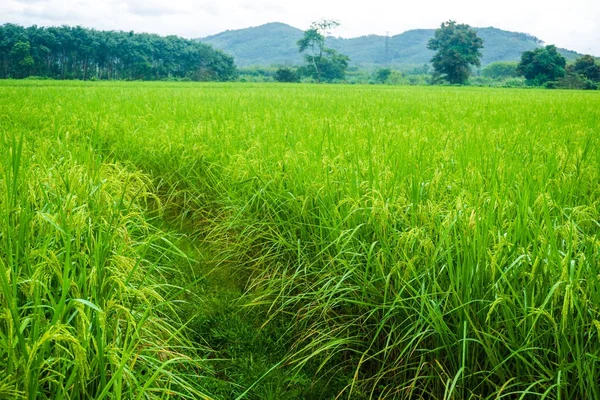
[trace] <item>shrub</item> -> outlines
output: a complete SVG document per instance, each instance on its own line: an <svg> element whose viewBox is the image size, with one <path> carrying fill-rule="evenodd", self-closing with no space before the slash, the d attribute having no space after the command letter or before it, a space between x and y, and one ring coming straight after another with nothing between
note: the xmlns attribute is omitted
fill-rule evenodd
<svg viewBox="0 0 600 400"><path fill-rule="evenodd" d="M585 76L581 74L568 74L562 78L557 81L557 87L562 88L569 89L592 90L598 90L598 84Z"/></svg>
<svg viewBox="0 0 600 400"><path fill-rule="evenodd" d="M294 69L286 67L282 67L284 68L279 68L275 73L274 79L278 82L297 82L298 80L298 75L296 71Z"/></svg>
<svg viewBox="0 0 600 400"><path fill-rule="evenodd" d="M496 62L488 65L481 70L481 75L485 77L492 78L510 78L519 76L518 69L518 63L514 62Z"/></svg>

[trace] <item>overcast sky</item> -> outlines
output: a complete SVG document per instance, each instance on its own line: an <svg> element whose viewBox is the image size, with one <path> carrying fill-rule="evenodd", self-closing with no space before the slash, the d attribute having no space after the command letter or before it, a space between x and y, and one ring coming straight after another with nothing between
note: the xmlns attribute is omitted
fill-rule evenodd
<svg viewBox="0 0 600 400"><path fill-rule="evenodd" d="M259 25L269 22L283 22L305 30L312 21L324 18L338 19L343 25L334 32L336 36L351 37L369 34L398 34L413 28L437 28L442 21L451 19L477 27L493 26L502 29L530 33L551 44L585 53L590 53L600 57L600 0L507 0L490 2L483 0L414 0L410 1L394 0L366 0L360 1L324 0L141 0L0 0L0 23L10 22L25 25L79 25L101 29L150 32L164 35L174 34L189 38L203 37L229 29L236 29Z"/></svg>

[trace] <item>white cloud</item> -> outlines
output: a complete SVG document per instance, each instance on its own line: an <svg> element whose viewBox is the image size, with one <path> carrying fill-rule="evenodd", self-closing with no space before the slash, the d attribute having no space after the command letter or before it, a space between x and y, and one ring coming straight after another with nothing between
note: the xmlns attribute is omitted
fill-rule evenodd
<svg viewBox="0 0 600 400"><path fill-rule="evenodd" d="M478 27L491 26L503 29L530 33L549 43L586 53L600 54L600 0L572 0L568 2L552 0L507 0L492 3L479 0L434 0L415 2L405 2L389 0L371 0L364 2L351 2L339 0L305 0L301 1L249 0L108 0L101 1L80 0L0 0L0 23L11 22L26 25L80 25L101 29L131 30L157 33L165 35L172 34L193 38L206 36L228 29L237 29L277 21L286 23L304 29L313 21L324 17L340 20L342 25L335 34L346 37L370 34L397 34L409 29L438 27L441 22L452 19Z"/></svg>
<svg viewBox="0 0 600 400"><path fill-rule="evenodd" d="M144 17L157 17L169 15L181 15L191 11L186 4L175 4L162 1L134 0L129 0L120 4L126 11L127 13Z"/></svg>

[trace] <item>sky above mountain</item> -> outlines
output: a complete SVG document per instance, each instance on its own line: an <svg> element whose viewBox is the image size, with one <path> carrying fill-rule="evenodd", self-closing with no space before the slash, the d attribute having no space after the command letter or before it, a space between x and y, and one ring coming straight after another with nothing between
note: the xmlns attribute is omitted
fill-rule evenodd
<svg viewBox="0 0 600 400"><path fill-rule="evenodd" d="M100 29L148 32L164 35L174 34L190 38L204 37L226 30L245 28L275 21L283 22L305 30L312 21L324 18L339 20L343 25L334 32L335 36L350 37L371 34L398 34L410 29L438 27L442 21L451 19L479 27L492 26L507 30L530 33L551 44L589 54L600 56L600 0L574 0L566 1L544 0L505 0L492 3L480 0L435 0L421 1L371 0L363 2L353 2L338 0L305 0L299 1L273 0L84 0L0 0L0 23L10 22L25 25L80 25Z"/></svg>

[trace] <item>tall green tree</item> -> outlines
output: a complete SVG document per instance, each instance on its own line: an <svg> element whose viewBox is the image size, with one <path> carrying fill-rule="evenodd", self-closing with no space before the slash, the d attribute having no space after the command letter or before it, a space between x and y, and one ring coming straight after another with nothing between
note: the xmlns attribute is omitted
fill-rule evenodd
<svg viewBox="0 0 600 400"><path fill-rule="evenodd" d="M13 62L13 69L15 77L19 78L27 76L35 63L33 58L30 52L31 47L29 42L18 41L12 48L10 52L10 57Z"/></svg>
<svg viewBox="0 0 600 400"><path fill-rule="evenodd" d="M547 46L538 48L531 51L527 51L523 53L518 68L519 73L524 75L530 85L541 86L547 82L554 81L565 76L566 59L559 53L554 45Z"/></svg>
<svg viewBox="0 0 600 400"><path fill-rule="evenodd" d="M430 39L426 48L437 51L431 61L435 70L435 74L450 83L457 84L465 84L471 73L471 65L479 67L482 55L479 50L483 48L483 41L469 25L463 24L458 24L454 21L449 21L441 24L440 28L436 30L434 38Z"/></svg>
<svg viewBox="0 0 600 400"><path fill-rule="evenodd" d="M313 77L319 83L322 81L343 80L348 66L349 57L325 46L325 34L329 34L331 30L339 26L340 22L333 20L322 20L317 22L313 22L310 28L304 32L304 36L296 43L300 53L305 53L306 67L302 68L300 72Z"/></svg>
<svg viewBox="0 0 600 400"><path fill-rule="evenodd" d="M574 64L569 65L567 68L568 73L577 75L581 75L590 80L596 82L600 82L600 65L594 57L590 55L585 55L580 58L576 60Z"/></svg>

